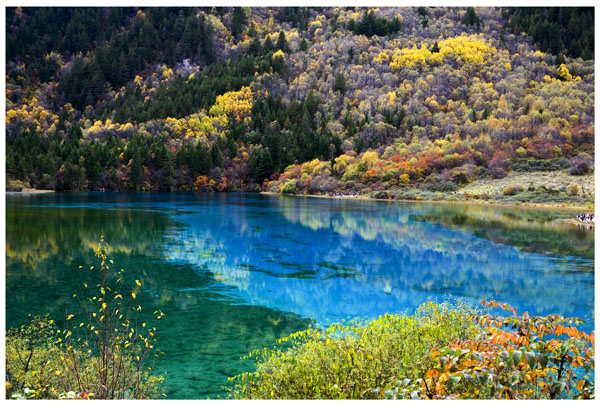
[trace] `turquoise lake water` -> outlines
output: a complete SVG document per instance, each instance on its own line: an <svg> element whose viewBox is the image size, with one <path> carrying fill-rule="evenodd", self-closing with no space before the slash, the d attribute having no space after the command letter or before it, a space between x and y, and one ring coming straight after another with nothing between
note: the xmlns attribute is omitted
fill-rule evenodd
<svg viewBox="0 0 600 406"><path fill-rule="evenodd" d="M360 201L246 194L139 193L92 193L84 194L11 195L6 197L6 327L15 327L27 321L27 314L50 314L59 324L70 308L72 295L83 280L78 265L95 265L94 250L101 234L112 247L111 256L116 266L124 268L131 284L136 278L144 283L138 297L147 312L159 308L166 314L157 334L159 346L165 353L157 365L157 371L167 371L165 391L169 399L226 397L222 387L229 384L226 378L252 368L252 363L239 358L256 349L272 345L278 338L305 328L360 317L373 318L384 313L412 313L423 301L459 298L474 304L492 298L533 314L556 313L588 319L587 329L592 329L594 306L594 233L551 220L574 215L568 212L467 205Z"/></svg>

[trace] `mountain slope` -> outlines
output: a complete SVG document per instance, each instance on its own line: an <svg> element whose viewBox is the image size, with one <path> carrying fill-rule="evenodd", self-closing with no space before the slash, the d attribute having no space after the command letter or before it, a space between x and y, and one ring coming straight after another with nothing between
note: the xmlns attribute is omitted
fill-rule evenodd
<svg viewBox="0 0 600 406"><path fill-rule="evenodd" d="M526 26L538 41L542 31L516 11L491 8L223 8L195 9L189 8L7 9L7 173L13 187L26 183L34 187L61 190L132 189L155 190L261 190L320 193L336 191L399 191L410 186L449 191L483 177L500 178L511 170L569 169L574 174L589 173L593 160L594 66L586 39L577 51L555 45L558 55L542 53L530 38L511 33ZM559 10L548 17L554 26L545 29L550 37L567 22L562 34L570 32L566 14Z"/></svg>

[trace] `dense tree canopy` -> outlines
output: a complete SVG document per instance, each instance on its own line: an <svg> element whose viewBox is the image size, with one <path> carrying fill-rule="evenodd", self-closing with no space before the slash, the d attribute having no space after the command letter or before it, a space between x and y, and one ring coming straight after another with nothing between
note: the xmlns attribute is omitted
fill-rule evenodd
<svg viewBox="0 0 600 406"><path fill-rule="evenodd" d="M514 170L541 168L569 168L574 175L593 171L594 97L593 14L586 8L317 8L7 8L6 120L7 176L11 183L58 190L136 189L151 190L273 190L323 192L342 190L383 190L417 184L436 190L452 190L481 177L499 178Z"/></svg>

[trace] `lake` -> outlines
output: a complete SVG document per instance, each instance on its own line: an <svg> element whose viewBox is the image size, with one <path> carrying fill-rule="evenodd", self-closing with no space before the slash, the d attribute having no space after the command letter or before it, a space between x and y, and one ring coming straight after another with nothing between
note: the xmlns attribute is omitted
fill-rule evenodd
<svg viewBox="0 0 600 406"><path fill-rule="evenodd" d="M552 220L574 216L572 212L451 204L389 202L242 194L146 193L91 193L77 194L6 195L6 321L9 328L26 322L28 314L50 314L59 324L72 308L72 295L85 280L79 267L97 265L93 253L101 235L112 247L110 255L116 267L124 268L131 286L137 278L144 284L138 298L148 317L157 308L166 314L157 334L158 345L164 353L156 367L159 372L167 371L165 391L169 399L226 397L222 387L228 384L227 377L252 368L252 362L239 359L251 351L271 345L279 338L299 330L358 317L372 318L385 313L411 313L425 300L461 299L475 305L484 299L496 299L533 314L557 313L587 319L586 331L593 328L594 296L594 233Z"/></svg>

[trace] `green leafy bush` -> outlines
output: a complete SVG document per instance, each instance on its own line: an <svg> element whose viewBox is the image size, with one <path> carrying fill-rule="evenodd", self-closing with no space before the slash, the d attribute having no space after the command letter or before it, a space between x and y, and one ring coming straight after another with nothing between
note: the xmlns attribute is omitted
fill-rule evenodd
<svg viewBox="0 0 600 406"><path fill-rule="evenodd" d="M297 189L296 180L290 180L280 187L279 192L279 193L288 194L292 194L296 193Z"/></svg>
<svg viewBox="0 0 600 406"><path fill-rule="evenodd" d="M59 378L52 371L60 368L60 357L64 355L52 344L56 339L54 335L54 322L46 317L34 316L29 324L24 325L17 329L11 329L7 331L5 352L6 360L6 381L8 382L6 396L11 399L13 393L27 390L26 395L40 397L51 392L71 389L62 386ZM35 395L29 391L36 391Z"/></svg>
<svg viewBox="0 0 600 406"><path fill-rule="evenodd" d="M239 399L353 399L382 397L384 388L391 387L398 379L415 378L432 366L428 356L429 349L454 339L468 339L475 326L468 318L474 311L462 304L435 304L430 302L421 306L413 316L393 315L386 314L369 323L356 323L348 325L336 324L324 330L308 330L295 333L279 341L282 346L253 352L257 360L257 372L247 372L230 379L236 382L230 396Z"/></svg>

